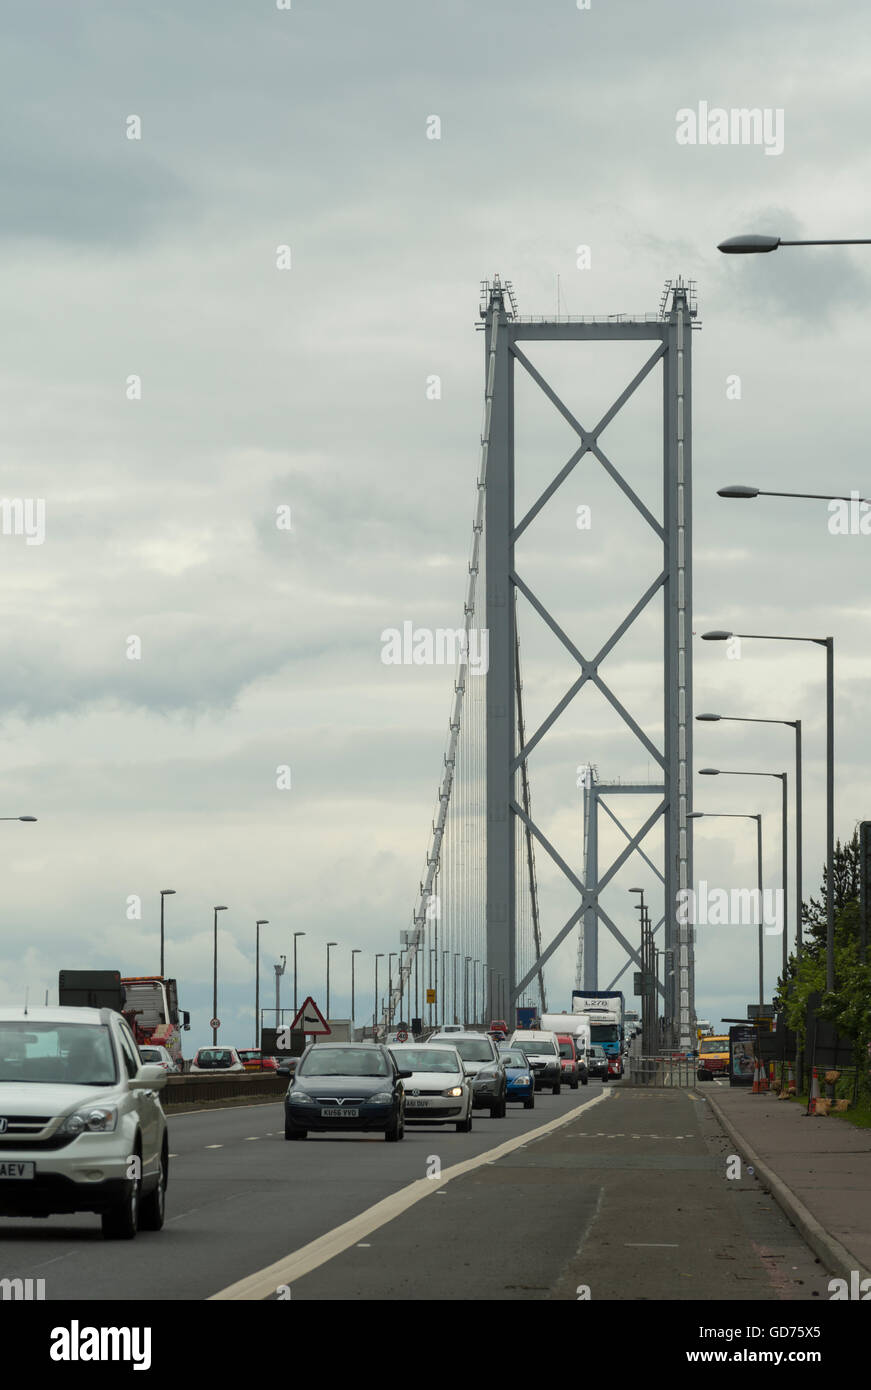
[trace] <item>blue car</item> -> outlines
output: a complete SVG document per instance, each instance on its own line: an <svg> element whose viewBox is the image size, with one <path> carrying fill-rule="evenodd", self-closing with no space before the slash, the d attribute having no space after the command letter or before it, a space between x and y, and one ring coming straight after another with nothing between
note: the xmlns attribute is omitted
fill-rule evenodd
<svg viewBox="0 0 871 1390"><path fill-rule="evenodd" d="M500 1056L506 1075L507 1082L506 1101L522 1102L527 1110L535 1107L535 1088L534 1077L526 1054L519 1047L511 1048L502 1045L499 1049Z"/></svg>

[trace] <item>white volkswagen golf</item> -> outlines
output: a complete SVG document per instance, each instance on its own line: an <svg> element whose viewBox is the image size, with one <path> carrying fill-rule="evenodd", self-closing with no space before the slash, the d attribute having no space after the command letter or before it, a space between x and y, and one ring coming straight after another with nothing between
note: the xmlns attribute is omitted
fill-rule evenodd
<svg viewBox="0 0 871 1390"><path fill-rule="evenodd" d="M471 1086L456 1048L449 1045L428 1046L424 1044L390 1044L389 1049L401 1071L409 1071L413 1074L403 1081L406 1126L413 1123L454 1123L458 1132L470 1132L472 1128L472 1097Z"/></svg>
<svg viewBox="0 0 871 1390"><path fill-rule="evenodd" d="M105 1238L132 1238L138 1229L158 1230L163 1226L168 1167L167 1123L158 1095L168 1075L158 1064L141 1063L131 1030L122 1016L112 1010L81 1007L0 1008L0 1216L44 1216L61 1213L94 1212L100 1215Z"/></svg>

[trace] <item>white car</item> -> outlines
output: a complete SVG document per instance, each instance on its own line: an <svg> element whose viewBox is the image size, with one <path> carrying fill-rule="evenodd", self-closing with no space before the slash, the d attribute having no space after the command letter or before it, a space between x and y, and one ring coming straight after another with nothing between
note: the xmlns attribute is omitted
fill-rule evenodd
<svg viewBox="0 0 871 1390"><path fill-rule="evenodd" d="M141 1063L129 1024L115 1010L79 1007L0 1008L0 1217L45 1216L61 1213L94 1212L100 1214L104 1237L130 1239L138 1229L158 1230L163 1226L168 1167L167 1123L158 1094L168 1075L158 1065Z"/></svg>
<svg viewBox="0 0 871 1390"><path fill-rule="evenodd" d="M216 1045L199 1049L195 1055L191 1064L190 1073L195 1074L222 1075L228 1073L235 1073L244 1072L245 1068L236 1049Z"/></svg>
<svg viewBox="0 0 871 1390"><path fill-rule="evenodd" d="M403 1081L406 1123L454 1123L457 1131L467 1133L472 1130L472 1088L464 1070L463 1062L455 1047L442 1044L435 1045L406 1043L389 1045L389 1049L400 1071L409 1071L413 1074Z"/></svg>
<svg viewBox="0 0 871 1390"><path fill-rule="evenodd" d="M176 1074L177 1068L176 1063L166 1047L149 1044L143 1044L138 1047L138 1051L141 1061L145 1063L153 1063L160 1066L168 1073Z"/></svg>

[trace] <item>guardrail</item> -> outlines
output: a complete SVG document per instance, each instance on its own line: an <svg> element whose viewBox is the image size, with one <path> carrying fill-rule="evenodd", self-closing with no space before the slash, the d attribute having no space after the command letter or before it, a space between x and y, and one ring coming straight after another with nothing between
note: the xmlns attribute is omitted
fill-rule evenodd
<svg viewBox="0 0 871 1390"><path fill-rule="evenodd" d="M284 1095L288 1088L289 1076L270 1073L247 1072L243 1074L235 1073L215 1076L203 1075L168 1075L166 1084L159 1093L163 1109L181 1105L246 1098L255 1101L273 1101Z"/></svg>
<svg viewBox="0 0 871 1390"><path fill-rule="evenodd" d="M630 1054L628 1061L629 1065L624 1071L623 1085L647 1087L669 1087L690 1088L696 1084L697 1063L688 1059L681 1059L669 1057L638 1057Z"/></svg>

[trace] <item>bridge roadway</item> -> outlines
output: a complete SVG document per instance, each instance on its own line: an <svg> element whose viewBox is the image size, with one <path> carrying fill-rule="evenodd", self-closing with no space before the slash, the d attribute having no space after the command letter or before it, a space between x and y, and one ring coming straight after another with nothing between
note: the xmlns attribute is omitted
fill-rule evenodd
<svg viewBox="0 0 871 1390"><path fill-rule="evenodd" d="M140 1233L134 1242L104 1242L96 1216L55 1217L39 1221L0 1218L0 1278L44 1278L46 1300L201 1300L273 1265L425 1176L433 1155L448 1169L585 1106L570 1122L444 1184L400 1215L355 1240L345 1252L292 1280L292 1299L576 1299L577 1285L589 1285L592 1299L825 1298L825 1275L792 1227L751 1179L725 1179L728 1144L703 1101L681 1092L641 1092L593 1082L586 1089L539 1094L533 1112L511 1105L503 1121L478 1112L470 1135L436 1127L408 1128L404 1142L387 1145L381 1136L312 1136L304 1143L286 1143L280 1104L192 1113L170 1118L171 1162L166 1225L161 1233ZM281 1275L262 1278L246 1297L274 1297Z"/></svg>

